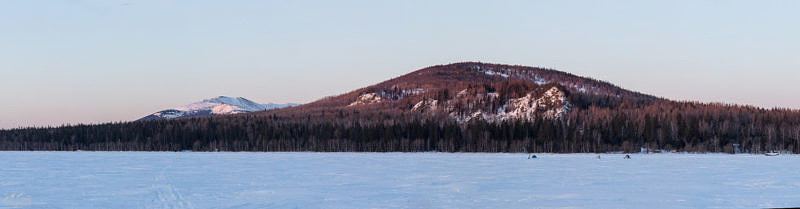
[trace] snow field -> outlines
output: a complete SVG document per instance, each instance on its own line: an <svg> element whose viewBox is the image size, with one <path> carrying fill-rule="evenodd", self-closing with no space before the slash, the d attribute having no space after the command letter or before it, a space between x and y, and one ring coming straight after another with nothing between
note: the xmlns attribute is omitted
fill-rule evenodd
<svg viewBox="0 0 800 209"><path fill-rule="evenodd" d="M634 154L630 160L623 159L624 154L602 154L598 160L596 154L537 154L538 159L527 159L527 154L447 153L215 153L136 152L0 152L0 208L20 206L24 208L756 208L800 206L800 157L785 155L774 157L759 155L695 154Z"/></svg>

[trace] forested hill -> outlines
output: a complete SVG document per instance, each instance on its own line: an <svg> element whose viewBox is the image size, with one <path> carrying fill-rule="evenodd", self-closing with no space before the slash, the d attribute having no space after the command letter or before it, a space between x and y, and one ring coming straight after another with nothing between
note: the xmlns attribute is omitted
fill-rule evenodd
<svg viewBox="0 0 800 209"><path fill-rule="evenodd" d="M505 94L516 89L499 89L503 87L519 87L530 88L534 86L557 85L567 91L593 95L620 97L641 100L659 100L656 97L620 88L610 83L550 69L523 66L492 64L472 62L466 62L446 65L440 65L424 68L399 77L341 95L328 97L306 105L300 109L308 110L318 108L327 109L369 104L374 107L398 109L408 109L423 98L442 99L452 99L460 93L470 97L485 95L489 93L498 93L502 96L512 97L517 95ZM526 95L530 89L518 90Z"/></svg>
<svg viewBox="0 0 800 209"><path fill-rule="evenodd" d="M0 150L60 150L219 151L363 151L388 152L392 151L493 152L605 152L614 151L637 152L641 149L733 153L737 143L742 151L755 153L776 150L800 152L800 111L785 109L766 109L747 106L672 101L624 89L609 83L549 69L469 62L429 67L371 86L297 107L234 115L72 126L52 128L31 128L0 131Z"/></svg>

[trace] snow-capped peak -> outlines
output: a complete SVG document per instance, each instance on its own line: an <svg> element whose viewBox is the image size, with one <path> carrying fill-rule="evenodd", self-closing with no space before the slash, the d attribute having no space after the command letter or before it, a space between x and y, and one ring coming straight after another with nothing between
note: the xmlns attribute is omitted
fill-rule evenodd
<svg viewBox="0 0 800 209"><path fill-rule="evenodd" d="M219 96L213 98L205 99L201 101L178 107L158 112L140 119L141 120L161 119L163 118L167 119L191 117L195 116L218 115L235 114L240 113L260 111L289 107L299 105L297 104L272 104L274 103L262 104L240 97L235 97Z"/></svg>
<svg viewBox="0 0 800 209"><path fill-rule="evenodd" d="M194 111L211 110L213 114L231 114L245 112L261 111L263 110L274 109L275 104L260 104L241 97L233 97L220 96L208 99L187 105L181 106L173 109L184 111Z"/></svg>

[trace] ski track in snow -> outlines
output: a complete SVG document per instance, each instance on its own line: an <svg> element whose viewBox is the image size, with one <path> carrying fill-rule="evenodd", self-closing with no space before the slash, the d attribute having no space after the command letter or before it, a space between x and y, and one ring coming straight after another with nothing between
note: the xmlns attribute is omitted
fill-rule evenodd
<svg viewBox="0 0 800 209"><path fill-rule="evenodd" d="M599 160L596 154L537 154L538 159L527 159L527 154L453 153L187 153L164 152L0 152L0 201L12 194L24 193L31 203L19 208L759 208L800 206L800 156L786 155L771 157L760 155L694 154L635 154L626 161L621 154L602 154ZM0 208L10 208L7 202L0 202Z"/></svg>
<svg viewBox="0 0 800 209"><path fill-rule="evenodd" d="M163 208L167 209L186 208L195 208L191 203L186 201L181 193L175 188L171 182L173 182L170 178L167 173L172 167L172 161L169 159L165 159L170 163L161 170L159 174L154 179L152 187L156 194L155 196L157 197L154 201L152 206L148 206L147 208Z"/></svg>

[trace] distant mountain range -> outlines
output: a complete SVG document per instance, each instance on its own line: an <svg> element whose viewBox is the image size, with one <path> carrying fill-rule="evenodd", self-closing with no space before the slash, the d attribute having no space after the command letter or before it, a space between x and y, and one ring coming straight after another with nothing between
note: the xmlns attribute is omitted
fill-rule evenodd
<svg viewBox="0 0 800 209"><path fill-rule="evenodd" d="M800 154L800 111L791 109L766 109L751 106L671 100L621 88L611 83L546 68L473 62L463 62L428 67L369 86L294 107L296 104L259 104L243 98L218 97L158 112L134 122L7 130L0 130L0 150L113 150L176 151L180 150L215 151L415 152L420 151L455 152L548 152L569 153L632 152L668 150L694 152L757 153L771 151L788 151ZM199 117L188 120L153 120L194 116L219 115L215 117Z"/></svg>
<svg viewBox="0 0 800 209"><path fill-rule="evenodd" d="M291 103L287 104L272 104L274 103L262 104L240 97L233 97L219 96L182 106L157 112L139 119L139 121L162 119L172 119L216 115L225 115L261 111L290 107L300 105Z"/></svg>

